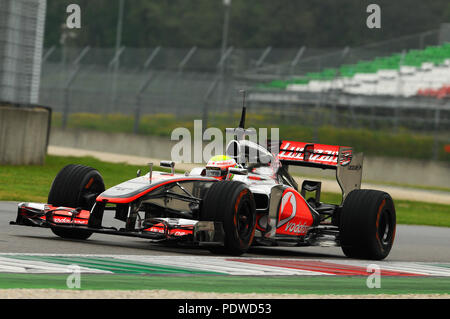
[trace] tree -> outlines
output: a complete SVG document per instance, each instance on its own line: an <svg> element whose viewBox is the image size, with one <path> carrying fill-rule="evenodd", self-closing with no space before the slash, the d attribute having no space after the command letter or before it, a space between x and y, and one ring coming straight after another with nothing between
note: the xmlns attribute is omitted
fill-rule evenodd
<svg viewBox="0 0 450 319"><path fill-rule="evenodd" d="M381 8L382 29L370 29L366 27L366 6L374 1L366 0L278 0L232 0L229 45L237 47L264 47L297 48L303 45L328 48L333 47L354 46L439 28L440 24L450 20L450 6L447 0L435 0L431 1L415 0L402 1L380 0L375 1ZM224 8L221 0L126 0L122 45L134 47L154 47L159 45L167 47L194 47L219 48L221 42ZM82 12L82 28L77 31L77 36L72 45L110 47L114 47L118 9L118 0L48 0L45 46L58 45L62 24L66 18L65 8L72 3L80 5Z"/></svg>

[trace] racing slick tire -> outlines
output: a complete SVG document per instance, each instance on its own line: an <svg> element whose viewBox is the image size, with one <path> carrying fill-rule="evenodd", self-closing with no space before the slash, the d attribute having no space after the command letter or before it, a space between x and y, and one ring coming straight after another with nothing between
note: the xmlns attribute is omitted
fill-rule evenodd
<svg viewBox="0 0 450 319"><path fill-rule="evenodd" d="M340 241L342 250L347 257L374 260L381 260L388 256L394 242L396 226L396 214L394 204L390 195L384 192L375 190L354 190L348 194L344 202L340 219Z"/></svg>
<svg viewBox="0 0 450 319"><path fill-rule="evenodd" d="M81 165L70 164L61 169L53 181L48 197L48 203L57 206L61 206L77 208L81 208L86 210L90 210L94 204L97 196L105 190L103 179L99 172L93 168ZM88 239L93 233L82 229L67 229L52 227L51 229L53 233L63 238L78 239Z"/></svg>
<svg viewBox="0 0 450 319"><path fill-rule="evenodd" d="M236 181L220 181L212 184L204 199L200 215L200 220L207 221L215 221L222 222L224 233L224 246L216 247L210 247L211 253L217 253L238 256L246 252L252 243L256 228L256 207L253 195L244 183Z"/></svg>

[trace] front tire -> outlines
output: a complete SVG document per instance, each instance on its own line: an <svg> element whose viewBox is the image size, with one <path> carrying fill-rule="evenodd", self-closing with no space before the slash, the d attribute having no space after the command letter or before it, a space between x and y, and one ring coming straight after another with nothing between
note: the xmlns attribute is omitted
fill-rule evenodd
<svg viewBox="0 0 450 319"><path fill-rule="evenodd" d="M60 206L76 208L81 208L86 210L90 210L94 204L97 196L105 190L103 179L99 172L93 168L81 165L70 164L66 166L58 173L53 182L48 197L48 203L54 206ZM91 236L92 232L81 229L67 229L52 227L51 229L53 233L63 238L76 239L80 239L85 240Z"/></svg>
<svg viewBox="0 0 450 319"><path fill-rule="evenodd" d="M235 181L220 181L212 184L204 200L200 216L200 220L222 222L225 235L224 243L224 247L211 247L210 251L214 253L227 254L237 256L241 255L246 252L252 243L256 228L256 208L254 198L252 193L244 183Z"/></svg>
<svg viewBox="0 0 450 319"><path fill-rule="evenodd" d="M392 247L395 238L396 222L396 214L394 204L391 196L387 193L375 190L354 190L348 194L344 202L340 219L340 237L341 247L344 253L347 257L364 259L381 260L387 257Z"/></svg>

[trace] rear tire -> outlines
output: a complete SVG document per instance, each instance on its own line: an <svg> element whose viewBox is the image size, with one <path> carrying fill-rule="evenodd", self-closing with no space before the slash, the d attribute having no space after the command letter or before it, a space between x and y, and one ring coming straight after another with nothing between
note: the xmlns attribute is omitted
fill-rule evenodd
<svg viewBox="0 0 450 319"><path fill-rule="evenodd" d="M61 169L53 181L48 198L48 203L54 206L60 206L90 210L94 204L97 196L105 190L103 179L99 172L93 168L81 165L70 164ZM88 239L93 233L82 229L67 229L52 227L51 229L53 233L63 238L78 239Z"/></svg>
<svg viewBox="0 0 450 319"><path fill-rule="evenodd" d="M252 193L244 183L235 181L220 181L212 184L204 200L200 216L200 220L207 221L215 221L222 222L225 235L224 243L224 247L210 247L211 253L227 254L236 256L241 255L246 252L252 243L256 228L256 211L254 198Z"/></svg>
<svg viewBox="0 0 450 319"><path fill-rule="evenodd" d="M375 190L354 190L348 194L344 202L340 220L340 237L341 247L344 253L347 257L364 259L381 260L387 257L392 247L395 238L396 222L396 214L394 204L391 196L387 193Z"/></svg>

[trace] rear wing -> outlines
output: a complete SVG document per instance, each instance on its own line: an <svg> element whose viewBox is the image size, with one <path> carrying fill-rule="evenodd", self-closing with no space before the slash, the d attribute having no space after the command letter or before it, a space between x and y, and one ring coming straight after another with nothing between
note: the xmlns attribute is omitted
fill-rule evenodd
<svg viewBox="0 0 450 319"><path fill-rule="evenodd" d="M280 141L279 152L277 158L283 163L288 165L316 167L326 169L336 169L339 163L343 166L347 165L350 163L352 156L352 148L332 145L315 144L291 141ZM339 156L341 156L341 160L339 162Z"/></svg>
<svg viewBox="0 0 450 319"><path fill-rule="evenodd" d="M284 141L279 141L279 152L277 156L278 160L284 165L302 166L305 167L313 167L325 169L332 169L336 170L336 175L337 181L342 190L343 198L354 189L359 189L361 185L363 157L363 153L354 153L352 147L338 146L334 145L316 144L292 141Z"/></svg>

